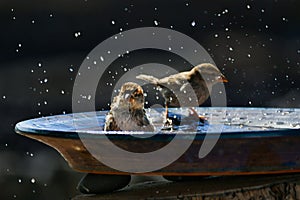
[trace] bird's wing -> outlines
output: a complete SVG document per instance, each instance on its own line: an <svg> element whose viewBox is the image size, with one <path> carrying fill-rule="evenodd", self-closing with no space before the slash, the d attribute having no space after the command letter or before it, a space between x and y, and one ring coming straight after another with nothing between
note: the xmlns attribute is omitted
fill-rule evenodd
<svg viewBox="0 0 300 200"><path fill-rule="evenodd" d="M182 92L182 91L186 90L186 89L190 84L191 83L187 82L183 84L182 84L179 90Z"/></svg>
<svg viewBox="0 0 300 200"><path fill-rule="evenodd" d="M151 124L146 114L146 112L143 108L143 125L150 125Z"/></svg>
<svg viewBox="0 0 300 200"><path fill-rule="evenodd" d="M154 126L153 125L149 120L147 116L146 112L143 108L143 124L145 131L149 131L151 132L155 130Z"/></svg>
<svg viewBox="0 0 300 200"><path fill-rule="evenodd" d="M188 77L186 72L183 72L176 74L160 79L159 78L158 85L175 85L180 87L182 85L188 81L190 80L186 80L190 77Z"/></svg>
<svg viewBox="0 0 300 200"><path fill-rule="evenodd" d="M135 77L138 79L140 79L148 82L152 84L157 85L158 81L158 79L156 77L149 75L142 74Z"/></svg>
<svg viewBox="0 0 300 200"><path fill-rule="evenodd" d="M113 112L109 112L106 117L104 129L104 131L119 131L120 129L117 125L117 124L112 113Z"/></svg>

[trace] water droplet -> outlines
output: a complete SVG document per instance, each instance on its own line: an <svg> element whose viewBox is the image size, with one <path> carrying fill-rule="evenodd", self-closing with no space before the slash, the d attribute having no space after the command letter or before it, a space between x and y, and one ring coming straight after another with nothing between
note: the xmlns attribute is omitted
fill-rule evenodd
<svg viewBox="0 0 300 200"><path fill-rule="evenodd" d="M216 38L220 36L217 34L214 35L215 39Z"/></svg>
<svg viewBox="0 0 300 200"><path fill-rule="evenodd" d="M101 57L100 55L100 59L103 63L104 59L102 56Z"/></svg>
<svg viewBox="0 0 300 200"><path fill-rule="evenodd" d="M154 20L154 25L158 26L159 22L156 20Z"/></svg>
<svg viewBox="0 0 300 200"><path fill-rule="evenodd" d="M69 71L72 72L74 71L73 68L69 68Z"/></svg>
<svg viewBox="0 0 300 200"><path fill-rule="evenodd" d="M48 79L46 77L44 80L44 83L47 83L48 81Z"/></svg>
<svg viewBox="0 0 300 200"><path fill-rule="evenodd" d="M247 5L246 6L247 9L251 9L251 7L249 4Z"/></svg>
<svg viewBox="0 0 300 200"><path fill-rule="evenodd" d="M4 95L1 97L4 99L6 99L6 96Z"/></svg>
<svg viewBox="0 0 300 200"><path fill-rule="evenodd" d="M42 64L40 63L38 63L38 67L42 67Z"/></svg>
<svg viewBox="0 0 300 200"><path fill-rule="evenodd" d="M30 181L33 185L36 181L33 177Z"/></svg>
<svg viewBox="0 0 300 200"><path fill-rule="evenodd" d="M76 38L80 36L81 36L81 32L79 31L77 32L75 32L74 35Z"/></svg>
<svg viewBox="0 0 300 200"><path fill-rule="evenodd" d="M191 23L191 27L192 25L194 27L196 24L195 20L194 22L193 20Z"/></svg>
<svg viewBox="0 0 300 200"><path fill-rule="evenodd" d="M249 54L247 54L247 57L250 58L252 56Z"/></svg>
<svg viewBox="0 0 300 200"><path fill-rule="evenodd" d="M113 19L111 22L112 25L115 25L115 21Z"/></svg>
<svg viewBox="0 0 300 200"><path fill-rule="evenodd" d="M65 94L65 91L63 90L61 90L61 94Z"/></svg>
<svg viewBox="0 0 300 200"><path fill-rule="evenodd" d="M231 47L228 48L230 49L228 50L233 51L233 48Z"/></svg>
<svg viewBox="0 0 300 200"><path fill-rule="evenodd" d="M18 179L18 183L21 183L23 181L20 179Z"/></svg>

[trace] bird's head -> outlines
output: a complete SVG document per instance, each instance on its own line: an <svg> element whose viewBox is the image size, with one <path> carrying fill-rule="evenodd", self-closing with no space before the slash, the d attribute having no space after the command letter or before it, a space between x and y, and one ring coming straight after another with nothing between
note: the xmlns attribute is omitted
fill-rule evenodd
<svg viewBox="0 0 300 200"><path fill-rule="evenodd" d="M220 71L217 67L212 64L208 63L204 63L194 67L191 71L191 74L198 76L201 76L205 81L208 84L214 85L216 83L220 82L225 83L229 81L226 78Z"/></svg>
<svg viewBox="0 0 300 200"><path fill-rule="evenodd" d="M131 82L128 82L122 85L120 93L119 95L123 100L124 103L128 105L130 109L143 109L144 107L144 97L143 90L141 86L135 83Z"/></svg>

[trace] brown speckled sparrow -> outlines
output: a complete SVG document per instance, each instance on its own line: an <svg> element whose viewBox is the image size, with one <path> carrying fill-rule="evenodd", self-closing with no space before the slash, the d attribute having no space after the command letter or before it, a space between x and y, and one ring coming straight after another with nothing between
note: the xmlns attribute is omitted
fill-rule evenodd
<svg viewBox="0 0 300 200"><path fill-rule="evenodd" d="M154 127L148 118L144 109L144 98L143 91L142 87L135 83L131 82L126 82L128 83L123 84L121 88L120 92L113 100L111 104L111 108L107 115L104 130L107 131L154 131Z"/></svg>
<svg viewBox="0 0 300 200"><path fill-rule="evenodd" d="M212 64L208 63L204 63L194 67L189 71L179 73L166 77L159 79L149 75L138 75L136 78L143 80L155 85L161 92L165 100L166 112L166 122L168 122L168 107L176 107L183 106L182 103L184 104L184 101L179 102L179 98L184 99L189 98L189 101L193 101L200 105L205 102L208 98L214 84L221 82L228 82L224 75L220 72L218 68ZM192 92L191 89L193 90L195 94L197 99L192 99L192 94L190 98L189 95Z"/></svg>

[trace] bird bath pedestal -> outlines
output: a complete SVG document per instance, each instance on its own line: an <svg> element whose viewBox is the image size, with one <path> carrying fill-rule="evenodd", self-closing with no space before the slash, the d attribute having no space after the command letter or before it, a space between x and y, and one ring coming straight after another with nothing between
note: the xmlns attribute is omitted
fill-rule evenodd
<svg viewBox="0 0 300 200"><path fill-rule="evenodd" d="M123 200L128 195L141 194L145 198L155 197L160 198L164 197L177 198L179 194L188 199L201 199L201 193L206 196L218 194L225 196L230 194L237 195L245 195L245 191L255 190L262 196L268 194L283 195L299 195L299 186L295 183L299 180L300 164L300 109L262 108L230 108L194 108L198 113L208 118L209 125L199 126L189 148L174 162L164 168L143 174L147 175L182 176L221 176L223 177L203 178L198 181L173 183L167 182L152 184L146 190L143 185L137 189L125 189L109 195L119 195L120 199L124 195ZM182 134L182 140L189 139L189 132L161 132L152 137L142 139L133 137L129 134L120 132L108 134L102 130L106 112L102 111L95 113L81 113L46 117L24 121L16 124L16 132L44 143L56 149L74 170L82 172L98 174L124 175L133 173L122 172L104 165L90 153L82 142L81 138L89 138L94 141L101 140L105 137L109 137L110 141L122 148L126 149L139 148L139 152L146 152L153 147L162 148L169 143L176 134ZM199 158L198 153L206 135L215 133L206 133L209 127L222 125L222 131L215 146L205 158ZM150 108L147 112L159 131L161 127L160 119L163 109L160 113ZM75 199L110 199L108 194L105 198L100 196L93 197L87 196L76 197ZM176 114L187 113L187 109L182 108L169 110ZM91 123L91 119L96 116L99 126ZM115 157L121 161L127 158ZM264 191L270 186L270 192ZM211 185L206 190L204 186Z"/></svg>

